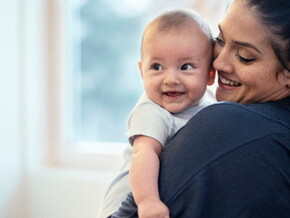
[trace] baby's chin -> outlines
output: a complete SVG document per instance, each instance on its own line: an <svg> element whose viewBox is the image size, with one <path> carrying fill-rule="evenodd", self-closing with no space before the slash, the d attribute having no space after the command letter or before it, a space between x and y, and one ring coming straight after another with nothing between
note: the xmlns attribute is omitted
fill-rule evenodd
<svg viewBox="0 0 290 218"><path fill-rule="evenodd" d="M177 104L175 107L175 105L165 106L164 108L171 113L174 114L182 112L189 108L190 108L190 106L184 107L186 106L181 106Z"/></svg>

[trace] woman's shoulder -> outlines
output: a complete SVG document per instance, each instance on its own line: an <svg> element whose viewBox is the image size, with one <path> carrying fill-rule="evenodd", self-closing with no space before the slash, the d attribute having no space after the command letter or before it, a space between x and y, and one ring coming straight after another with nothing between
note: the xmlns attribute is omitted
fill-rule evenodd
<svg viewBox="0 0 290 218"><path fill-rule="evenodd" d="M224 118L229 117L227 118L232 118L233 115L238 115L249 116L254 115L252 114L256 112L250 112L247 106L238 103L230 102L219 102L212 104L202 109L197 115L198 116L207 116L212 119L214 118L217 119Z"/></svg>
<svg viewBox="0 0 290 218"><path fill-rule="evenodd" d="M185 135L190 134L197 134L204 138L208 138L208 140L212 140L211 143L215 143L216 140L226 142L222 140L230 141L234 144L236 140L241 144L264 137L268 135L279 134L290 134L290 112L280 113L269 104L250 104L246 105L228 102L216 103L205 108L195 115L187 124L185 128ZM277 106L278 110L281 107Z"/></svg>
<svg viewBox="0 0 290 218"><path fill-rule="evenodd" d="M210 117L207 119L217 120L221 120L224 122L228 121L233 122L241 121L242 123L253 124L262 122L264 123L268 123L273 126L273 123L276 123L277 125L281 125L289 129L290 129L290 107L278 101L276 102L257 103L249 104L242 104L231 102L220 102L209 106L200 111L199 115L205 117L203 116Z"/></svg>

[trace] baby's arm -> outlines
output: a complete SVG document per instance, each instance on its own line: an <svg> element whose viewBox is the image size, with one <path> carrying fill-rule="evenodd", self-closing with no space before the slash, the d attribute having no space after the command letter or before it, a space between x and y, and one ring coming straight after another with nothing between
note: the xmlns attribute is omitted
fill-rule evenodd
<svg viewBox="0 0 290 218"><path fill-rule="evenodd" d="M158 185L159 165L159 156L163 148L161 144L156 140L150 137L144 136L136 136L134 140L133 149L134 150L133 155L132 164L130 172L131 185L134 198L138 207L138 214L140 218L150 217L159 218L157 217L169 218L169 211L165 204L160 200L159 195Z"/></svg>

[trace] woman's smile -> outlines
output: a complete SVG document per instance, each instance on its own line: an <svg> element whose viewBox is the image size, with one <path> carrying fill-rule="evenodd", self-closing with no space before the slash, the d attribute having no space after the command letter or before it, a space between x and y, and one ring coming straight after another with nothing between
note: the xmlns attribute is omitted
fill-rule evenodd
<svg viewBox="0 0 290 218"><path fill-rule="evenodd" d="M224 86L237 87L242 85L242 84L236 81L230 80L222 76L219 76L219 84L220 86Z"/></svg>

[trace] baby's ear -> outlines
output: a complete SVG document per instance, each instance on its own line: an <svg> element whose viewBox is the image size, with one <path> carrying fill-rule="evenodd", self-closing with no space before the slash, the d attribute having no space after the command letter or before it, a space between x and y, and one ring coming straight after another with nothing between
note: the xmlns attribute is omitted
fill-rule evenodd
<svg viewBox="0 0 290 218"><path fill-rule="evenodd" d="M212 68L209 73L209 78L208 85L213 85L214 84L216 72L215 69Z"/></svg>
<svg viewBox="0 0 290 218"><path fill-rule="evenodd" d="M141 74L141 77L143 77L142 72L142 61L140 60L139 59L138 64L139 70Z"/></svg>

